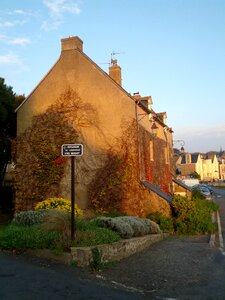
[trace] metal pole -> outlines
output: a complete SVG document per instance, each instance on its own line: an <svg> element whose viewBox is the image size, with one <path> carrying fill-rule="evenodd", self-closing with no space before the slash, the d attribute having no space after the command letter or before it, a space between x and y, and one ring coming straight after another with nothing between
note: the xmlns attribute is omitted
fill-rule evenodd
<svg viewBox="0 0 225 300"><path fill-rule="evenodd" d="M74 214L75 208L75 160L74 156L71 156L71 240L74 240L75 238L75 212Z"/></svg>

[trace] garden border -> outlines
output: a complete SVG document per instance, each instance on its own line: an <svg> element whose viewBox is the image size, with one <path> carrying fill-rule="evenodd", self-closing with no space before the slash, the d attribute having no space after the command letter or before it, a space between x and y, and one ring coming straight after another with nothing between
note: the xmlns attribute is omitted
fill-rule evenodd
<svg viewBox="0 0 225 300"><path fill-rule="evenodd" d="M93 255L93 249L97 248L99 253L101 256L101 262L119 261L129 256L142 251L149 247L149 246L166 238L170 234L164 233L159 234L154 234L146 235L141 237L137 237L129 239L123 239L119 241L109 244L98 245L89 247L71 247L70 252L57 255L53 254L51 250L46 249L40 250L29 250L25 252L38 257L45 258L67 264L74 264L80 267L84 267L89 265L94 260Z"/></svg>

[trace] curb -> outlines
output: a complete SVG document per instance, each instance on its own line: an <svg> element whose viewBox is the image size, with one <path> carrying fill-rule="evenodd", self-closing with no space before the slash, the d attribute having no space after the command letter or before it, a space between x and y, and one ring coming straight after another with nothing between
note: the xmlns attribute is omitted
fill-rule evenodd
<svg viewBox="0 0 225 300"><path fill-rule="evenodd" d="M215 241L216 233L218 232L216 232L212 234L211 233L209 243L210 247L214 247L215 245ZM212 223L215 224L216 223L217 224L215 215L216 213L217 212L213 212L212 215L211 219L212 217Z"/></svg>
<svg viewBox="0 0 225 300"><path fill-rule="evenodd" d="M166 238L169 234L162 233L160 234L152 234L141 237L138 237L125 240L121 240L117 242L110 244L98 245L90 247L71 247L70 252L57 255L53 254L51 250L46 249L40 250L30 250L26 251L26 253L36 257L43 258L66 264L68 265L75 264L80 267L84 267L89 265L94 259L92 249L98 249L98 251L101 255L102 262L118 261L123 259L138 252L145 250L153 244L162 240Z"/></svg>

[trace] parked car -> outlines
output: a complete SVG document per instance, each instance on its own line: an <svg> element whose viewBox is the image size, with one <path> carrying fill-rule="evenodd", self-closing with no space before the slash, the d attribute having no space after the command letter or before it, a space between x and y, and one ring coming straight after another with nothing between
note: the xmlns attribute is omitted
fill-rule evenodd
<svg viewBox="0 0 225 300"><path fill-rule="evenodd" d="M201 185L201 186L206 188L209 189L209 190L212 196L213 193L213 190L210 186L206 185Z"/></svg>
<svg viewBox="0 0 225 300"><path fill-rule="evenodd" d="M205 185L196 185L192 187L192 190L199 190L203 196L206 196L204 197L208 200L211 200L211 196L213 191L212 190L212 189Z"/></svg>

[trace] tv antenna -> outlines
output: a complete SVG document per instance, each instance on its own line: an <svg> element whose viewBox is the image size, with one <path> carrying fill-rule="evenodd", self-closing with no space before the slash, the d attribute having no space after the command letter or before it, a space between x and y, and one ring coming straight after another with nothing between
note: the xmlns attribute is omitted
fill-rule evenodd
<svg viewBox="0 0 225 300"><path fill-rule="evenodd" d="M115 57L115 55L121 54L125 54L125 52L117 52L113 51L111 54L111 59L114 59Z"/></svg>
<svg viewBox="0 0 225 300"><path fill-rule="evenodd" d="M126 53L124 52L117 52L113 51L111 54L111 61L109 62L104 62L99 64L107 64L110 68L110 66L118 64L117 63L117 59L115 59L115 55L124 54Z"/></svg>

